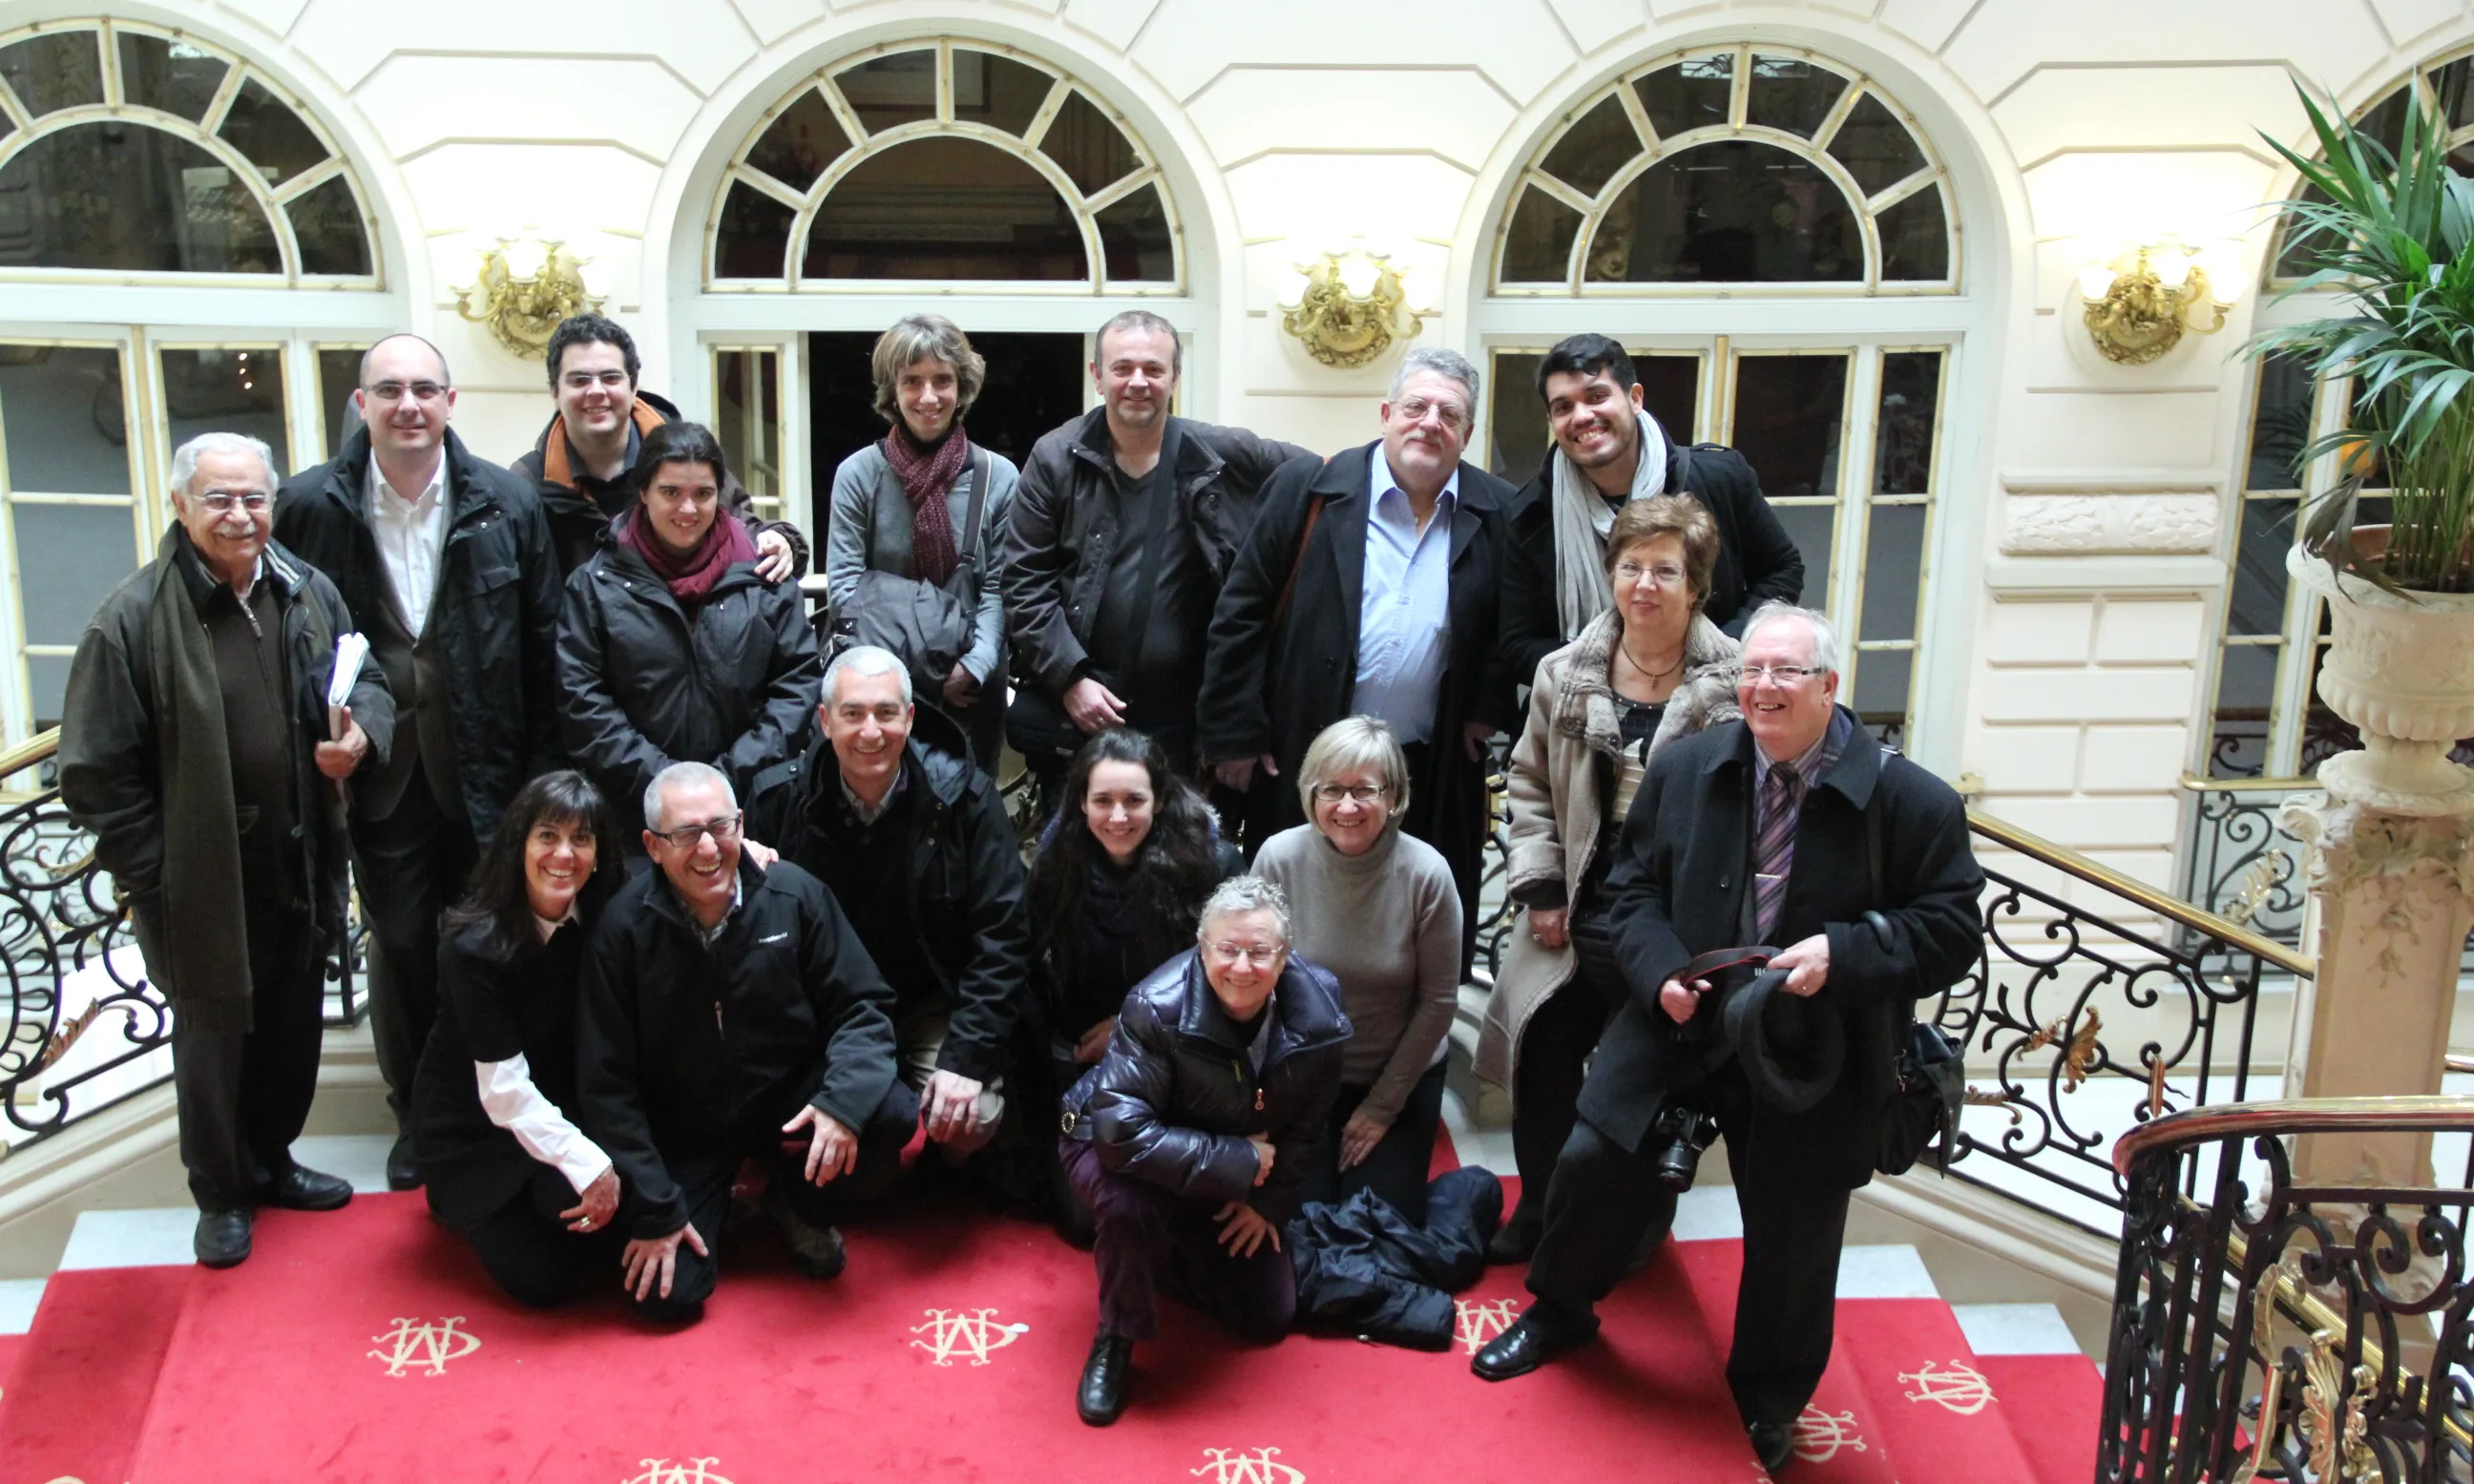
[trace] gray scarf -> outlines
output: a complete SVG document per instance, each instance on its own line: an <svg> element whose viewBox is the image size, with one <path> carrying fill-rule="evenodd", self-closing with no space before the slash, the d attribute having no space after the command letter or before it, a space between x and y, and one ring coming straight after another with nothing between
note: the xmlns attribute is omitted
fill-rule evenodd
<svg viewBox="0 0 2474 1484"><path fill-rule="evenodd" d="M1604 570L1604 553L1615 512L1585 472L1559 449L1553 457L1553 513L1556 564L1556 603L1561 633L1565 643L1575 639L1590 620L1612 608L1613 596ZM1636 466L1629 500L1663 493L1667 454L1666 441L1655 421L1644 412L1637 412L1637 443Z"/></svg>

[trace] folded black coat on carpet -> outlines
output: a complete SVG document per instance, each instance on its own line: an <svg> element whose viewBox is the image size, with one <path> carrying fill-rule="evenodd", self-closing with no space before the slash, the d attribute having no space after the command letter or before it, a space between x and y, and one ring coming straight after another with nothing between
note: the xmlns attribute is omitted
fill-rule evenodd
<svg viewBox="0 0 2474 1484"><path fill-rule="evenodd" d="M1474 1282L1486 1268L1486 1250L1501 1220L1503 1194L1499 1179L1481 1167L1465 1167L1430 1180L1425 1226L1416 1226L1370 1190L1360 1190L1340 1204L1309 1203L1286 1225L1286 1240L1297 1282L1297 1316L1300 1327L1350 1332L1382 1343L1429 1351L1446 1350L1456 1330L1452 1293Z"/></svg>

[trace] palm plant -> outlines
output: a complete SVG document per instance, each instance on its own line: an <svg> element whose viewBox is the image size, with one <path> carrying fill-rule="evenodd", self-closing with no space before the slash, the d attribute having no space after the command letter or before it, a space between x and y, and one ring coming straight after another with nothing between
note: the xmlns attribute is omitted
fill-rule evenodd
<svg viewBox="0 0 2474 1484"><path fill-rule="evenodd" d="M2444 126L2435 110L2409 106L2394 154L2353 122L2327 114L2297 86L2321 152L2310 159L2270 136L2267 142L2299 172L2304 190L2277 207L2292 244L2288 258L2306 273L2279 301L2327 287L2345 288L2347 312L2264 330L2244 349L2252 356L2297 354L2320 380L2351 377L2354 382L2354 426L2314 440L2302 450L2307 461L2333 454L2339 476L2331 487L2310 498L2303 534L2305 549L2389 591L2474 592L2474 183L2451 168ZM2354 540L2356 503L2366 471L2384 462L2392 487L2391 524L2385 546Z"/></svg>

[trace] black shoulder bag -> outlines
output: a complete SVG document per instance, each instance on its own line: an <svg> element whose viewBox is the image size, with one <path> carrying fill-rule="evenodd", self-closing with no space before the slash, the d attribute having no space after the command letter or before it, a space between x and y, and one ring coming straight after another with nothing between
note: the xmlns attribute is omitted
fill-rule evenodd
<svg viewBox="0 0 2474 1484"><path fill-rule="evenodd" d="M1965 1087L1964 1064L1959 1044L1935 1023L1914 1019L1913 999L1909 999L1906 1029L1894 1055L1895 1086L1884 1114L1876 1169L1883 1175L1903 1175L1923 1159L1945 1177L1957 1133ZM1878 904L1886 900L1878 785L1864 811L1872 900ZM1868 910L1863 915L1886 952L1896 946L1892 930L1879 910Z"/></svg>

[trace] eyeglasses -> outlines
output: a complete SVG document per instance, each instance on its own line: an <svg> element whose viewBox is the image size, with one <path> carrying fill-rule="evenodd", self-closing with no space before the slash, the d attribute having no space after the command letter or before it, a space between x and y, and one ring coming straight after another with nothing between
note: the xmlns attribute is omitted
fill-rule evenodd
<svg viewBox="0 0 2474 1484"><path fill-rule="evenodd" d="M1396 410L1413 423L1423 423L1430 414L1439 414L1446 426L1457 429L1467 426L1467 410L1458 403L1447 401L1430 401L1422 398L1411 397L1396 404Z"/></svg>
<svg viewBox="0 0 2474 1484"><path fill-rule="evenodd" d="M449 389L440 383L426 380L408 382L389 380L377 383L364 389L370 398L380 402L397 403L408 391L421 404L434 403L444 397Z"/></svg>
<svg viewBox="0 0 2474 1484"><path fill-rule="evenodd" d="M1666 588L1676 587L1684 581L1686 574L1683 569L1672 565L1645 566L1630 561L1616 563L1613 572L1618 583L1625 586L1635 585L1646 575L1656 586Z"/></svg>
<svg viewBox="0 0 2474 1484"><path fill-rule="evenodd" d="M733 814L698 824L689 825L654 833L679 850L693 850L703 836L710 834L717 844L729 844L740 838L744 814Z"/></svg>
<svg viewBox="0 0 2474 1484"><path fill-rule="evenodd" d="M1224 965L1232 966L1241 961L1259 968L1268 967L1279 959L1286 948L1243 945L1233 942L1223 941L1207 944L1208 949L1215 961Z"/></svg>
<svg viewBox="0 0 2474 1484"><path fill-rule="evenodd" d="M1740 673L1743 681L1757 683L1764 679L1781 686L1791 686L1810 677L1825 673L1820 668L1769 665L1744 667Z"/></svg>
<svg viewBox="0 0 2474 1484"><path fill-rule="evenodd" d="M1372 805L1393 791L1390 785L1344 785L1325 783L1313 786L1311 791L1317 803L1335 804L1345 798L1360 805Z"/></svg>
<svg viewBox="0 0 2474 1484"><path fill-rule="evenodd" d="M627 384L628 375L622 370L612 369L597 374L582 371L566 374L562 378L564 385L570 389L581 390L597 385L615 389Z"/></svg>
<svg viewBox="0 0 2474 1484"><path fill-rule="evenodd" d="M211 491L194 497L197 503L206 510L218 514L228 514L237 506L251 513L263 512L272 502L272 497L264 492L252 491L238 494L223 491Z"/></svg>

